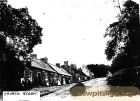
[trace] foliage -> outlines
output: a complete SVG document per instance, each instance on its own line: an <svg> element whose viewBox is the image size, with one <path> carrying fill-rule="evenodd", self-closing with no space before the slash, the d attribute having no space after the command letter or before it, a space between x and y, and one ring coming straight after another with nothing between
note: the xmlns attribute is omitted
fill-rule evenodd
<svg viewBox="0 0 140 101"><path fill-rule="evenodd" d="M115 58L119 54L127 55L131 55L133 54L135 56L139 54L140 48L139 44L140 40L138 39L140 39L139 28L139 5L136 3L130 0L129 0L125 2L123 6L125 7L123 8L118 16L118 21L111 24L109 26L106 30L105 37L109 36L110 38L111 39L107 42L107 46L105 50L105 54L107 55L107 59L110 60Z"/></svg>
<svg viewBox="0 0 140 101"><path fill-rule="evenodd" d="M103 77L107 76L109 70L109 66L108 65L100 64L91 64L87 65L87 67L93 74L94 72L94 77Z"/></svg>
<svg viewBox="0 0 140 101"><path fill-rule="evenodd" d="M113 59L115 60L113 60L110 68L111 73L115 73L116 71L121 70L127 68L133 67L134 65L132 61L133 61L131 57L128 55L117 54L119 55Z"/></svg>
<svg viewBox="0 0 140 101"><path fill-rule="evenodd" d="M0 31L0 38L2 42L0 46L1 47L0 50L1 53L0 54L2 58L4 54L7 57L11 56L15 56L18 57L23 56L23 57L32 52L34 46L41 43L42 29L34 19L30 16L27 8L24 8L16 9L12 7L6 3L4 2L5 3L1 3L0 10L1 17L0 22L1 22Z"/></svg>
<svg viewBox="0 0 140 101"><path fill-rule="evenodd" d="M5 79L7 83L7 87L6 90L19 90L20 88L20 78L23 77L24 64L21 62L19 58L22 57L24 58L33 51L33 47L36 45L41 43L42 29L34 19L30 16L27 8L24 8L16 9L7 4L7 2L3 2L1 3L0 4L0 24L1 22L0 29L0 70L4 73L2 74L0 79L3 78Z"/></svg>
<svg viewBox="0 0 140 101"><path fill-rule="evenodd" d="M111 24L109 26L106 30L105 37L110 37L110 39L107 43L106 50L105 48L105 53L107 57L108 60L112 60L112 64L110 69L112 73L114 73L119 70L125 69L126 68L130 68L139 65L140 58L139 60L140 54L140 47L139 42L140 44L140 39L139 26L140 28L139 21L139 5L136 3L130 0L129 0L125 2L122 9L119 10L121 11L120 14L118 16L118 21Z"/></svg>

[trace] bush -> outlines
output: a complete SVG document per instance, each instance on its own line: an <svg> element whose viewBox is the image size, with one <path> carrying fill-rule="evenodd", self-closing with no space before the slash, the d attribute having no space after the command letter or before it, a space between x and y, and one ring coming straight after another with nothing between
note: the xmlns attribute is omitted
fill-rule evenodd
<svg viewBox="0 0 140 101"><path fill-rule="evenodd" d="M107 82L109 85L118 86L129 86L131 85L135 86L139 86L140 84L139 80L140 82L139 72L140 74L140 68L138 67L135 68L131 68L120 70L116 72L110 77L107 78Z"/></svg>

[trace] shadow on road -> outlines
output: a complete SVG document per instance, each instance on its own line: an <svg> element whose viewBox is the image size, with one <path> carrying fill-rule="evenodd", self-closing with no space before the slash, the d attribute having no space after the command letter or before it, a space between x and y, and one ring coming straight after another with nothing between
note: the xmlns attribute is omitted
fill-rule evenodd
<svg viewBox="0 0 140 101"><path fill-rule="evenodd" d="M84 84L80 82L80 83L77 84L70 88L70 94L73 96L79 96L83 94L84 92L85 94L86 88Z"/></svg>
<svg viewBox="0 0 140 101"><path fill-rule="evenodd" d="M133 96L140 95L140 89L136 88L138 87L130 86L110 86L109 92L110 96Z"/></svg>

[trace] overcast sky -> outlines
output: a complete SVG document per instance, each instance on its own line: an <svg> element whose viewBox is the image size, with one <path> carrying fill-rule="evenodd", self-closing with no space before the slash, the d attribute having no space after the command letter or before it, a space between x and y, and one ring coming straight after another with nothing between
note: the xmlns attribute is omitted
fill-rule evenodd
<svg viewBox="0 0 140 101"><path fill-rule="evenodd" d="M39 58L47 56L49 60L49 62L54 64L60 62L62 65L63 61L68 60L70 64L71 63L75 63L79 66L83 64L95 63L104 64L109 64L112 62L107 61L104 52L106 45L106 43L107 39L103 38L103 36L105 32L105 30L109 24L117 20L115 17L118 13L119 9L114 6L118 3L113 3L112 0L8 0L8 3L12 5L12 6L16 8L27 7L29 10L30 15L34 18L43 29L43 31L42 44L38 45L34 48L34 53L37 53L38 57ZM120 0L120 3L122 3L122 0ZM137 1L139 0L134 0Z"/></svg>

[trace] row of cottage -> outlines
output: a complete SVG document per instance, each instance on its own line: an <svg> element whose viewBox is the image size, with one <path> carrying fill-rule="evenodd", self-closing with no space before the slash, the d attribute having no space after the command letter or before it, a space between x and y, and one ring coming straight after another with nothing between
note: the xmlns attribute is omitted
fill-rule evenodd
<svg viewBox="0 0 140 101"><path fill-rule="evenodd" d="M36 59L38 58L32 58L30 61L30 62L29 66L26 66L24 71L24 75L22 79L21 77L21 83L26 89L30 88L29 89L33 87L44 86L53 86L66 84L79 82L84 81L89 79L89 75L88 77L87 75L83 73L81 69L77 69L76 66L72 65L70 66L68 65L68 61L66 61L65 60L64 65L60 66L60 64L53 65L53 64L48 63L48 59L46 58Z"/></svg>

